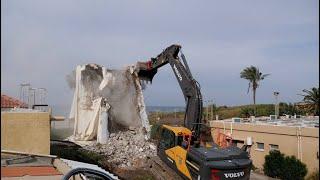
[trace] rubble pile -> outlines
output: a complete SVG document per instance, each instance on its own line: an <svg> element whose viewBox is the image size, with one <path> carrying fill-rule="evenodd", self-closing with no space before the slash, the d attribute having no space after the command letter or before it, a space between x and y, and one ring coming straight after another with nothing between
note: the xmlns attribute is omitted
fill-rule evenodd
<svg viewBox="0 0 320 180"><path fill-rule="evenodd" d="M107 158L109 163L120 168L136 168L140 167L145 164L146 161L152 157L156 156L156 145L149 141L147 141L144 134L136 130L130 130L126 131L120 131L116 133L111 133L107 143L105 144L94 143L93 145L84 146L85 149L96 152L103 155Z"/></svg>

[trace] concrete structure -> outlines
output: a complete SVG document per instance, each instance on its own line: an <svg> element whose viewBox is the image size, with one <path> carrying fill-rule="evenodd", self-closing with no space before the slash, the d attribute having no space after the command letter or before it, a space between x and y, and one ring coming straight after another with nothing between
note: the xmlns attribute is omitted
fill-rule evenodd
<svg viewBox="0 0 320 180"><path fill-rule="evenodd" d="M35 110L31 110L25 109L26 110L14 111L1 111L1 150L10 150L30 153L45 154L50 155L50 116L49 112L40 112Z"/></svg>
<svg viewBox="0 0 320 180"><path fill-rule="evenodd" d="M250 153L255 167L262 169L264 162L264 157L269 154L269 150L277 149L286 155L294 155L304 163L307 165L308 173L309 174L315 171L319 171L319 130L318 126L319 122L319 117L316 121L299 119L293 120L292 119L271 121L270 120L247 122L246 123L242 122L236 123L229 120L211 121L210 124L212 131L213 138L218 132L223 133L230 133L233 139L233 143L239 147L242 147L248 137L251 137L253 142Z"/></svg>

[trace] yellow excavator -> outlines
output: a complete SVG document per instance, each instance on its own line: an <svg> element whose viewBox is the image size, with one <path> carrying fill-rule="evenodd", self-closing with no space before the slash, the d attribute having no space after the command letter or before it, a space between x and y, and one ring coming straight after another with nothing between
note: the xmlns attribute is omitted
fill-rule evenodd
<svg viewBox="0 0 320 180"><path fill-rule="evenodd" d="M157 69L167 64L170 64L178 81L184 96L186 104L186 107L184 119L184 126L161 125L160 138L157 148L157 153L161 160L178 173L182 178L187 179L207 180L208 179L216 180L233 179L249 179L252 163L246 150L233 146L222 148L214 143L210 146L207 146L200 144L201 136L201 129L204 125L202 122L202 113L203 105L201 92L199 83L193 78L185 57L180 50L182 46L174 44L165 49L165 50L156 57L144 62L138 62L136 66L140 79L152 82L153 77L157 73Z"/></svg>

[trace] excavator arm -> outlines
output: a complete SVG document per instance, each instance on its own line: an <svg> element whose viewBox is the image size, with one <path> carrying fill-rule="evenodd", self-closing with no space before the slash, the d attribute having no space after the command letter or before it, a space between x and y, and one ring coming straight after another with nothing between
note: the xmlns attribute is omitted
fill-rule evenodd
<svg viewBox="0 0 320 180"><path fill-rule="evenodd" d="M184 96L186 104L186 107L184 121L184 126L190 129L194 134L194 138L198 139L200 135L201 126L202 110L203 106L202 97L200 90L200 86L197 81L193 78L185 58L181 51L180 52L181 46L179 45L171 45L156 57L146 62L138 62L136 66L137 73L140 79L152 82L152 80L158 69L159 68L167 64L170 64L178 81ZM181 55L181 60L179 57L179 51Z"/></svg>

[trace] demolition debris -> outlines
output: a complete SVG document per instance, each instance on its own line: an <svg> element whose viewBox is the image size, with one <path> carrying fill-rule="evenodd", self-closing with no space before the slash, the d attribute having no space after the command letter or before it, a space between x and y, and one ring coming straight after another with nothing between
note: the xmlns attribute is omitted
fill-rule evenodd
<svg viewBox="0 0 320 180"><path fill-rule="evenodd" d="M142 90L144 84L141 84L140 80L133 66L128 66L121 70L112 70L96 64L77 65L76 70L70 74L67 78L70 88L74 90L74 96L69 119L74 119L74 131L73 135L67 139L81 146L85 149L98 153L106 157L111 165L120 168L137 168L145 166L147 161L156 155L156 145L148 141L150 131L150 127L146 112Z"/></svg>
<svg viewBox="0 0 320 180"><path fill-rule="evenodd" d="M87 150L96 152L107 157L109 163L115 166L122 168L128 168L130 169L142 167L146 164L147 160L155 156L156 156L156 145L151 142L145 140L145 138L142 134L137 132L137 130L129 130L115 133L111 133L107 143L105 144L100 144L95 142L94 144L84 146L83 148Z"/></svg>

